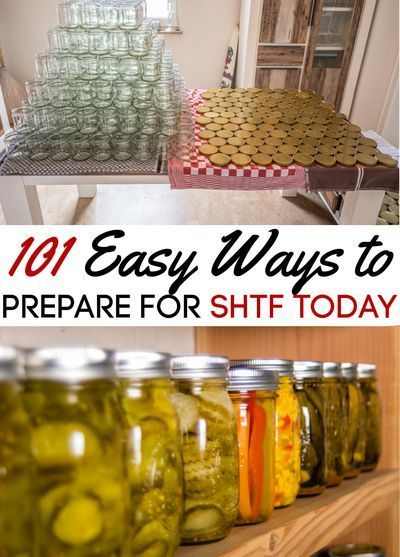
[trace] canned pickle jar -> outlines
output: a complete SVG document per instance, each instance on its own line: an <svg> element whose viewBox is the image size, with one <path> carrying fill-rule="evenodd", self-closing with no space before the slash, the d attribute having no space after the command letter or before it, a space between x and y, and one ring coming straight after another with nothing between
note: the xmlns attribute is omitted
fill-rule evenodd
<svg viewBox="0 0 400 557"><path fill-rule="evenodd" d="M171 360L168 354L123 351L115 354L115 367L119 385L119 399L125 415L125 434L127 445L128 474L130 487L130 533L124 555L168 557L173 555L180 542L180 533L183 511L183 480L181 442L178 418L170 398L173 385L170 376Z"/></svg>
<svg viewBox="0 0 400 557"><path fill-rule="evenodd" d="M351 478L355 477L359 474L364 463L366 446L366 435L365 431L366 423L366 417L364 399L359 382L357 378L357 364L348 362L341 364L342 380L342 394L345 414L347 422L347 433L345 437L345 447L344 451L345 459L345 478Z"/></svg>
<svg viewBox="0 0 400 557"><path fill-rule="evenodd" d="M371 471L375 469L379 462L381 451L381 409L379 395L376 386L376 366L372 364L358 364L357 369L357 376L363 396L363 401L365 406L366 424L365 431L366 437L365 458L362 467L362 471Z"/></svg>
<svg viewBox="0 0 400 557"><path fill-rule="evenodd" d="M14 349L6 347L0 347L0 494L0 555L7 557L36 557L37 542L35 528L35 510L36 506L35 489L35 468L30 448L30 434L29 421L22 404L18 383L19 355Z"/></svg>
<svg viewBox="0 0 400 557"><path fill-rule="evenodd" d="M327 485L326 440L326 427L325 422L326 418L323 379L323 367L321 362L305 361L295 361L294 366L295 390L300 408L301 465L301 483L299 495L304 496L321 494Z"/></svg>
<svg viewBox="0 0 400 557"><path fill-rule="evenodd" d="M238 437L239 459L239 510L236 524L252 524L262 522L268 519L273 511L274 507L275 429L275 400L278 387L278 376L276 372L259 368L245 367L237 367L233 363L229 372L228 390L235 409Z"/></svg>
<svg viewBox="0 0 400 557"><path fill-rule="evenodd" d="M327 483L328 487L339 485L344 478L345 468L344 454L346 431L347 433L347 421L345 418L345 414L342 396L341 369L340 364L333 362L324 362L323 367L324 387L326 403L326 437L327 459L328 478Z"/></svg>
<svg viewBox="0 0 400 557"><path fill-rule="evenodd" d="M38 533L40 542L38 554L42 557L112 557L122 557L123 544L128 530L128 496L122 422L112 372L112 362L107 352L93 348L50 348L27 351L25 359L26 376L23 397L32 425L31 447L38 471Z"/></svg>
<svg viewBox="0 0 400 557"><path fill-rule="evenodd" d="M279 377L279 389L276 393L277 397L275 401L276 408L275 421L275 497L274 504L275 508L288 506L294 502L298 494L300 486L300 454L299 405L294 391L293 380L293 362L288 360L272 359L251 359L231 362L231 366L246 365L263 370L267 373L277 373Z"/></svg>
<svg viewBox="0 0 400 557"><path fill-rule="evenodd" d="M237 516L239 493L238 458L238 445L235 412L227 390L227 374L229 362L226 358L206 355L183 355L173 357L172 368L172 375L175 385L175 391L172 398L180 419L183 442L184 480L185 491L184 506L184 518L182 530L182 543L190 544L215 541L226 537L234 525Z"/></svg>

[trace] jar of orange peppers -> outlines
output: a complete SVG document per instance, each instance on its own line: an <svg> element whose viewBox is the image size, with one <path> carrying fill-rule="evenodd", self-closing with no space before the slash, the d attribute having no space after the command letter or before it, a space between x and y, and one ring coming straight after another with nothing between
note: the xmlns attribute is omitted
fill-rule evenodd
<svg viewBox="0 0 400 557"><path fill-rule="evenodd" d="M239 509L237 519L237 524L252 524L266 521L273 511L275 499L274 483L275 463L275 406L276 392L278 388L278 372L259 368L232 366L229 372L228 390L235 409L238 435L239 459Z"/></svg>

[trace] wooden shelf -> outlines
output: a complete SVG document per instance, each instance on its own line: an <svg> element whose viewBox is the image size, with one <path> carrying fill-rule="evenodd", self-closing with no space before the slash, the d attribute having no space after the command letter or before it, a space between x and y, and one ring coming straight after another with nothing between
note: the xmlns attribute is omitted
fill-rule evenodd
<svg viewBox="0 0 400 557"><path fill-rule="evenodd" d="M377 472L363 474L357 479L345 481L338 487L328 489L320 496L298 499L293 506L284 509L276 510L268 522L257 525L242 527L236 527L226 539L213 544L183 547L178 550L177 557L263 557L271 556L288 557L307 557L325 546L346 531L357 527L397 502L399 498L399 476L397 471L375 471Z"/></svg>

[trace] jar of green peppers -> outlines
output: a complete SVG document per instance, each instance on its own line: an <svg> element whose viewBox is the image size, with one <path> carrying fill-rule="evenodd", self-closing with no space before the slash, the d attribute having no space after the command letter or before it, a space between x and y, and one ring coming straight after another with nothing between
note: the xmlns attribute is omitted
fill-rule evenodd
<svg viewBox="0 0 400 557"><path fill-rule="evenodd" d="M345 470L344 451L347 426L342 396L342 389L341 368L339 363L333 362L323 362L323 369L324 387L326 403L326 433L327 467L328 472L327 485L329 487L339 485L344 477Z"/></svg>
<svg viewBox="0 0 400 557"><path fill-rule="evenodd" d="M216 541L227 536L235 523L237 515L239 494L238 451L235 411L227 391L227 373L230 361L223 357L203 355L177 356L173 358L172 373L175 385L175 393L171 396L180 420L183 442L184 480L184 518L182 532L182 543L189 544Z"/></svg>
<svg viewBox="0 0 400 557"><path fill-rule="evenodd" d="M122 422L113 379L111 358L107 352L94 348L50 348L27 351L26 356L26 378L24 382L24 400L32 425L31 447L38 471L38 533L40 542L39 557L121 557L128 526L128 496Z"/></svg>
<svg viewBox="0 0 400 557"><path fill-rule="evenodd" d="M323 380L323 367L321 362L307 361L294 361L294 368L295 390L300 408L301 467L301 482L299 496L317 495L326 488L327 484L326 441L326 422L325 399Z"/></svg>
<svg viewBox="0 0 400 557"><path fill-rule="evenodd" d="M342 393L345 419L347 423L347 433L345 436L344 459L345 465L345 479L356 477L360 472L365 460L366 442L366 411L363 394L357 376L357 364L348 362L341 363L342 383Z"/></svg>
<svg viewBox="0 0 400 557"><path fill-rule="evenodd" d="M365 429L366 439L365 458L362 467L362 471L371 471L375 469L378 464L381 452L381 409L379 396L376 385L376 366L372 364L358 364L357 369L357 376L363 396L364 406L365 404L366 425Z"/></svg>
<svg viewBox="0 0 400 557"><path fill-rule="evenodd" d="M127 445L127 459L130 490L130 532L125 555L140 557L144 556L171 557L180 543L180 532L183 510L183 478L180 429L177 414L170 397L173 386L170 375L171 359L169 355L159 353L120 351L115 354L115 367L119 385L119 399L125 415L125 433Z"/></svg>
<svg viewBox="0 0 400 557"><path fill-rule="evenodd" d="M17 381L19 377L19 354L12 348L0 347L0 555L7 557L35 557L37 553L37 542L35 524L35 510L36 506L35 487L35 468L30 448L30 429L28 417L24 410Z"/></svg>

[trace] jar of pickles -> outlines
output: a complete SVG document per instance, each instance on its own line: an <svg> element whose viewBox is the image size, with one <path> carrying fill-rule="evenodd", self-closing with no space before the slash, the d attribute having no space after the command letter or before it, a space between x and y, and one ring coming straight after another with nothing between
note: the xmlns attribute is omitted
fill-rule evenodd
<svg viewBox="0 0 400 557"><path fill-rule="evenodd" d="M326 446L325 423L326 418L323 379L323 368L321 362L305 361L295 361L294 366L295 390L300 408L301 465L301 483L299 495L304 496L319 494L324 490L327 484Z"/></svg>
<svg viewBox="0 0 400 557"><path fill-rule="evenodd" d="M254 368L264 370L265 373L279 373L279 389L276 393L275 444L275 508L291 505L296 498L300 488L300 455L299 406L293 385L293 361L273 359L275 360L254 359L252 360L243 360L231 362L231 367L238 365L248 365Z"/></svg>
<svg viewBox="0 0 400 557"><path fill-rule="evenodd" d="M173 555L180 542L180 533L183 511L183 481L180 432L177 414L170 398L172 387L170 375L170 356L164 354L126 351L115 354L116 373L119 379L119 396L126 420L126 437L128 453L128 472L130 487L130 502L131 516L130 533L124 555L168 557Z"/></svg>
<svg viewBox="0 0 400 557"><path fill-rule="evenodd" d="M326 403L326 437L327 459L328 478L327 483L328 487L335 486L341 483L343 479L345 471L344 450L345 445L344 440L346 436L347 426L347 422L344 410L342 396L341 371L340 364L333 362L323 362L324 387Z"/></svg>
<svg viewBox="0 0 400 557"><path fill-rule="evenodd" d="M278 387L278 374L274 371L269 371L261 368L243 367L237 367L233 365L229 372L228 390L235 409L238 436L239 458L239 510L236 524L252 524L265 521L269 518L273 510L275 501L274 484L275 454L275 400Z"/></svg>
<svg viewBox="0 0 400 557"><path fill-rule="evenodd" d="M52 348L27 351L25 361L26 376L23 397L32 425L31 447L38 471L38 527L40 557L110 557L121 557L128 526L128 494L126 478L126 465L123 438L122 417L118 406L110 358L107 352L93 348Z"/></svg>
<svg viewBox="0 0 400 557"><path fill-rule="evenodd" d="M357 377L357 364L347 362L341 364L342 380L342 393L344 409L344 415L347 422L347 433L345 437L345 446L344 451L345 459L345 478L352 478L357 476L360 472L364 462L366 446L366 433L365 435L366 421L365 408L363 396Z"/></svg>
<svg viewBox="0 0 400 557"><path fill-rule="evenodd" d="M358 364L357 372L358 379L362 393L365 407L366 423L365 431L366 437L366 443L365 458L362 467L362 471L371 471L375 469L379 461L381 450L381 410L379 396L376 387L376 366L372 364Z"/></svg>
<svg viewBox="0 0 400 557"><path fill-rule="evenodd" d="M0 354L0 555L7 557L32 557L36 556L35 509L36 505L35 490L35 469L30 447L30 436L29 421L23 407L17 382L19 365L17 352L13 348L0 347Z"/></svg>
<svg viewBox="0 0 400 557"><path fill-rule="evenodd" d="M234 407L227 392L227 372L229 364L227 358L204 355L173 357L172 371L176 392L171 396L180 419L183 442L184 478L185 494L182 539L184 544L216 541L226 537L234 525L237 516L239 493L237 433Z"/></svg>

